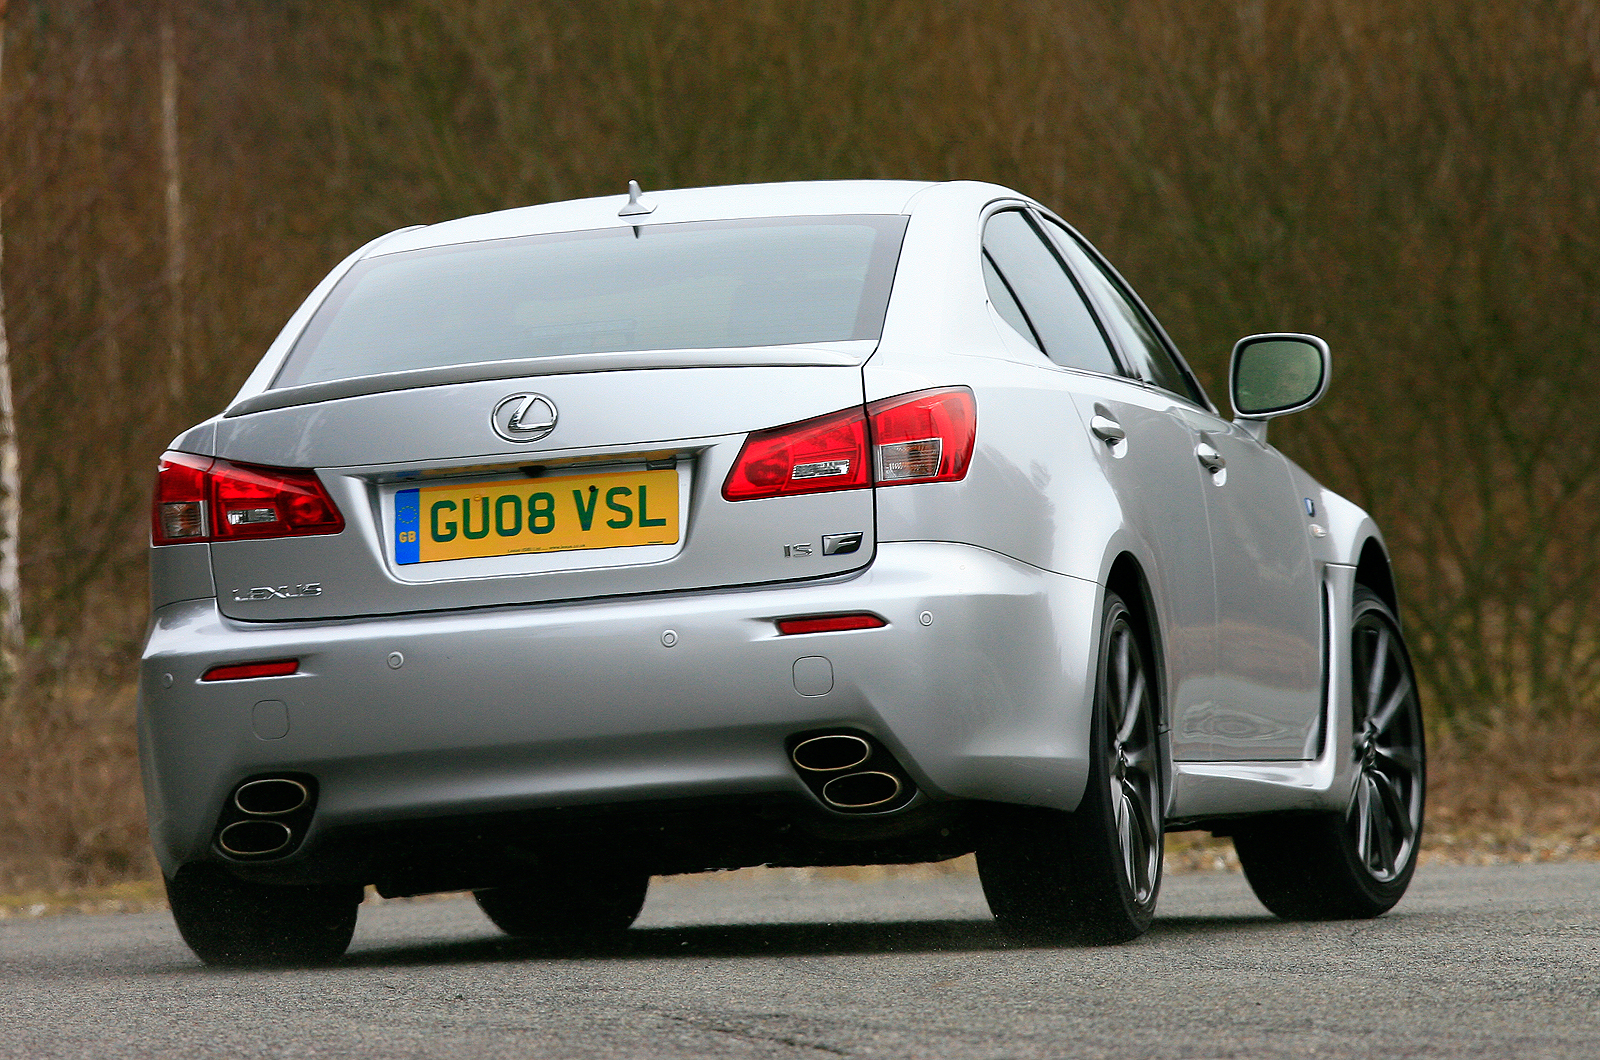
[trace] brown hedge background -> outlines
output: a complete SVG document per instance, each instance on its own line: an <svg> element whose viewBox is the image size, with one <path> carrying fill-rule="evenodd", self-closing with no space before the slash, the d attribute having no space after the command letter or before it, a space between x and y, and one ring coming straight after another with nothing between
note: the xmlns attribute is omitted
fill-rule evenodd
<svg viewBox="0 0 1600 1060"><path fill-rule="evenodd" d="M1233 339L1267 329L1317 331L1336 351L1335 388L1320 409L1274 427L1278 446L1374 513L1389 533L1435 741L1434 843L1520 851L1592 846L1600 800L1600 91L1600 6L1589 0L897 0L478 0L10 0L0 98L5 300L22 440L25 646L7 679L0 725L0 888L81 886L148 874L132 732L132 672L143 630L147 495L154 459L175 432L221 407L298 301L331 265L363 241L393 227L532 202L621 191L630 176L651 187L842 177L975 178L1013 185L1054 207L1096 242L1143 293L1218 398ZM163 152L163 69L172 72L176 155Z"/></svg>

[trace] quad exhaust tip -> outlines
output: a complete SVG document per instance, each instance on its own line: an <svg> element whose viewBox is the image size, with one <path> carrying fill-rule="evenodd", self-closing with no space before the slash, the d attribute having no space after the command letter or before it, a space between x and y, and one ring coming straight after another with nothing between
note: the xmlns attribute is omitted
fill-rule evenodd
<svg viewBox="0 0 1600 1060"><path fill-rule="evenodd" d="M866 763L873 753L872 745L863 737L850 734L829 734L807 738L797 744L790 753L795 766L804 772L834 772L860 766Z"/></svg>
<svg viewBox="0 0 1600 1060"><path fill-rule="evenodd" d="M222 808L214 848L227 858L254 860L281 858L293 853L304 839L315 811L317 788L315 779L307 775L258 777L240 782L229 795Z"/></svg>
<svg viewBox="0 0 1600 1060"><path fill-rule="evenodd" d="M239 810L249 815L263 817L287 815L303 807L309 802L310 792L306 785L296 780L285 778L270 778L246 782L236 790L233 801Z"/></svg>
<svg viewBox="0 0 1600 1060"><path fill-rule="evenodd" d="M263 857L283 851L294 842L294 834L288 826L278 821L253 819L235 822L223 828L218 838L218 844L226 853L239 857Z"/></svg>
<svg viewBox="0 0 1600 1060"><path fill-rule="evenodd" d="M899 778L884 771L863 771L836 777L823 784L822 793L823 800L836 809L856 811L885 807L897 801L904 787Z"/></svg>
<svg viewBox="0 0 1600 1060"><path fill-rule="evenodd" d="M853 731L835 731L797 735L790 740L790 759L801 780L825 806L839 813L886 813L905 808L917 794L916 788L894 757L872 737Z"/></svg>

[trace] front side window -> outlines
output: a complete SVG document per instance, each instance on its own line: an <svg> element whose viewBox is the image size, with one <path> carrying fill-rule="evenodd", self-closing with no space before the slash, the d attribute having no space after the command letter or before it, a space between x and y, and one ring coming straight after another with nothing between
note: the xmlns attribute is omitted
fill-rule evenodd
<svg viewBox="0 0 1600 1060"><path fill-rule="evenodd" d="M278 387L468 363L627 351L737 348L880 338L906 217L869 215L773 218L649 225L498 239L365 258L343 277L316 313L272 385Z"/></svg>
<svg viewBox="0 0 1600 1060"><path fill-rule="evenodd" d="M1087 252L1071 232L1047 218L1046 226L1058 247L1106 311L1106 325L1117 339L1125 357L1132 362L1135 375L1204 407L1206 402L1168 350L1145 315L1095 257Z"/></svg>
<svg viewBox="0 0 1600 1060"><path fill-rule="evenodd" d="M1057 364L1108 374L1118 374L1117 364L1086 302L1061 262L1032 221L1020 210L1006 210L993 215L985 226L983 238L986 277L991 267L996 272L1032 330L1017 329ZM1015 327L1007 306L995 300L996 309ZM991 301L997 298L991 281Z"/></svg>

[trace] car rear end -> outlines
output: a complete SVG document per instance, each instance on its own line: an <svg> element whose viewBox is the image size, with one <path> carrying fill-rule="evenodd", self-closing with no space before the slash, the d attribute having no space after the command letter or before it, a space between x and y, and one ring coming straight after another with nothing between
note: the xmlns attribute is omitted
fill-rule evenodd
<svg viewBox="0 0 1600 1060"><path fill-rule="evenodd" d="M877 542L874 490L960 481L973 454L977 407L962 386L925 386L868 403L861 368L880 335L914 186L873 186L864 210L783 200L773 212L727 218L682 192L653 217L615 217L616 200L594 200L404 233L350 264L312 298L227 412L183 435L162 459L153 511L153 619L141 677L141 731L152 832L165 871L208 860L261 880L376 882L389 894L492 885L572 847L626 850L659 873L754 863L892 860L960 852L959 799L992 794L969 765L986 723L970 709L995 658L1038 649L995 630L996 613L1049 619L1051 596L1024 565L952 542Z"/></svg>

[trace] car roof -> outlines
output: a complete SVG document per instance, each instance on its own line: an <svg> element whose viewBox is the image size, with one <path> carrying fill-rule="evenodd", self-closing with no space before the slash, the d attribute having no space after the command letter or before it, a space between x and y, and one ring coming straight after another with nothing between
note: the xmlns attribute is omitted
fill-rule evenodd
<svg viewBox="0 0 1600 1060"><path fill-rule="evenodd" d="M617 194L510 209L399 231L369 250L375 255L516 236L638 225L777 216L877 214L905 214L914 196L935 185L925 182L889 180L854 180L755 184L653 191L646 189L641 200L652 212L619 217L619 210L630 201L626 186Z"/></svg>

